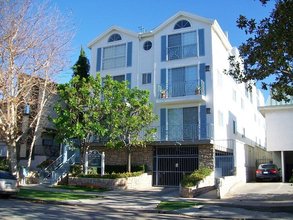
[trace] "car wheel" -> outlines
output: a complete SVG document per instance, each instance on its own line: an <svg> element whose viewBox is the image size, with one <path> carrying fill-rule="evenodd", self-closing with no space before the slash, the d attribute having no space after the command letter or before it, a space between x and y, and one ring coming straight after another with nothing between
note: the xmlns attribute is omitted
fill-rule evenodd
<svg viewBox="0 0 293 220"><path fill-rule="evenodd" d="M11 194L4 194L1 196L5 199L9 199L11 196Z"/></svg>

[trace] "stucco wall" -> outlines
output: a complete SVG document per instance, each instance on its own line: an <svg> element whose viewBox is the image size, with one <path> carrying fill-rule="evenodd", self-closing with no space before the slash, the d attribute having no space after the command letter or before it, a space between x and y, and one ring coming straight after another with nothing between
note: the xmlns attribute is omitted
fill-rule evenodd
<svg viewBox="0 0 293 220"><path fill-rule="evenodd" d="M274 111L269 111L265 114L267 126L267 147L268 151L292 151L293 149L293 140L292 136L293 124L293 107L289 108L279 109L277 109Z"/></svg>

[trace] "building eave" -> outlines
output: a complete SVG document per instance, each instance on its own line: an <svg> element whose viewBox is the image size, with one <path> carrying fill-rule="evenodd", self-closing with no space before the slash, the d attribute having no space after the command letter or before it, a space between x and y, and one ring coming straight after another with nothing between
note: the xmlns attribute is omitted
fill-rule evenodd
<svg viewBox="0 0 293 220"><path fill-rule="evenodd" d="M201 22L206 23L210 25L212 25L213 24L215 20L192 14L187 12L181 11L179 11L161 24L151 31L153 35L154 34L155 34L161 30L165 27L167 26L172 22L180 17L185 17L200 21Z"/></svg>
<svg viewBox="0 0 293 220"><path fill-rule="evenodd" d="M133 31L128 30L118 26L112 25L112 26L102 33L97 37L89 43L87 45L88 48L91 49L92 49L93 45L95 44L108 34L111 32L115 32L116 31L122 33L120 32L127 34L136 38L140 35L139 34Z"/></svg>

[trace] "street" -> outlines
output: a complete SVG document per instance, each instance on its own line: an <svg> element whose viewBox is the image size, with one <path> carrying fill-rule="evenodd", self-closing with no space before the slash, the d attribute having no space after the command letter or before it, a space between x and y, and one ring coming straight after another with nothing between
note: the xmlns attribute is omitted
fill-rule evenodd
<svg viewBox="0 0 293 220"><path fill-rule="evenodd" d="M293 186L288 183L273 183L266 182L262 183L246 183L233 187L228 195L224 199L204 198L184 198L179 196L178 188L173 188L153 187L143 190L116 190L99 193L102 197L91 199L69 200L62 203L47 202L38 201L30 202L23 199L0 199L0 207L1 219L54 219L60 218L65 219L198 219L202 218L217 219L292 219L293 213ZM196 202L202 204L200 209L193 207L186 209L180 209L176 211L162 211L159 213L155 208L161 201L181 201ZM46 190L57 191L53 188L48 188L38 185L29 185L25 188L36 188L40 190Z"/></svg>
<svg viewBox="0 0 293 220"><path fill-rule="evenodd" d="M0 219L9 220L40 219L44 220L47 219L98 219L194 219L194 217L189 217L171 214L150 213L133 211L126 211L96 206L96 207L69 206L50 204L33 202L29 202L24 200L8 199L0 199L1 206L0 207Z"/></svg>

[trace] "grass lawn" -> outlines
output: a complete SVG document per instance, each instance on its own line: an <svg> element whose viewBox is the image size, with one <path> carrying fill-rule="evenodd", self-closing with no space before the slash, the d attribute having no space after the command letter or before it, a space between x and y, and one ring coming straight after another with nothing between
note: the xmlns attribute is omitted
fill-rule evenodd
<svg viewBox="0 0 293 220"><path fill-rule="evenodd" d="M161 201L159 205L158 204L157 209L162 210L168 210L168 211L181 209L186 208L192 207L193 206L200 205L200 203L190 202L174 201Z"/></svg>
<svg viewBox="0 0 293 220"><path fill-rule="evenodd" d="M74 193L66 192L60 192L44 191L40 190L24 189L20 189L20 192L15 196L30 198L45 200L56 201L76 200L80 199L84 199L99 198L99 196L87 195Z"/></svg>
<svg viewBox="0 0 293 220"><path fill-rule="evenodd" d="M109 191L109 189L99 188L93 188L89 186L80 186L64 185L57 185L59 186L54 186L54 188L60 189L71 190L75 192L100 192Z"/></svg>

